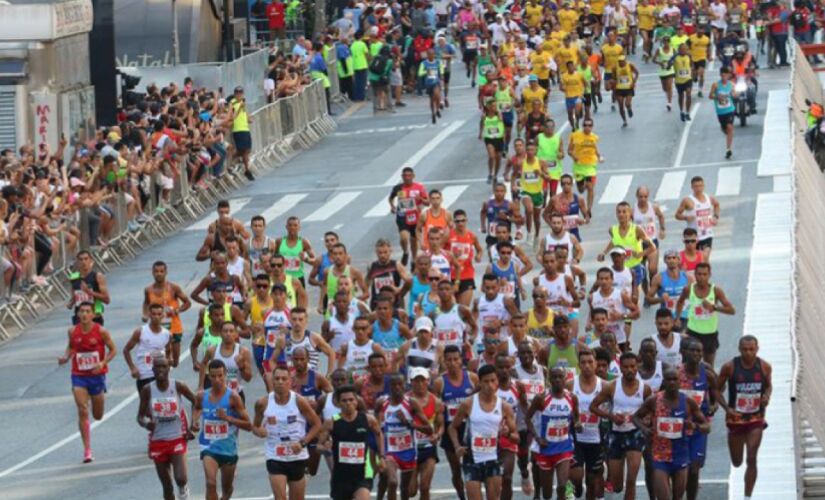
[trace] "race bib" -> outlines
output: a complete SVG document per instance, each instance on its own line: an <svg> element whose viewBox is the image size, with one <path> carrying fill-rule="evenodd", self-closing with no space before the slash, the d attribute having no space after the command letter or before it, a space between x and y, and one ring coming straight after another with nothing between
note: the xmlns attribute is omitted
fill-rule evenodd
<svg viewBox="0 0 825 500"><path fill-rule="evenodd" d="M515 287L515 283L511 281L505 281L502 287L502 292L506 298L510 298L514 297L516 288Z"/></svg>
<svg viewBox="0 0 825 500"><path fill-rule="evenodd" d="M689 69L681 68L680 70L679 68L677 75L681 78L685 78L689 77L691 73Z"/></svg>
<svg viewBox="0 0 825 500"><path fill-rule="evenodd" d="M402 212L406 212L412 210L416 208L415 200L412 198L398 198L398 210Z"/></svg>
<svg viewBox="0 0 825 500"><path fill-rule="evenodd" d="M274 349L276 346L278 336L278 332L277 330L273 330L266 333L266 342L269 347Z"/></svg>
<svg viewBox="0 0 825 500"><path fill-rule="evenodd" d="M339 462L346 464L364 464L366 453L365 443L345 442L339 442Z"/></svg>
<svg viewBox="0 0 825 500"><path fill-rule="evenodd" d="M459 333L454 330L438 330L436 333L436 338L438 342L448 344L454 344L460 341Z"/></svg>
<svg viewBox="0 0 825 500"><path fill-rule="evenodd" d="M351 372L351 376L353 383L357 383L365 381L369 377L369 372L365 369L356 369Z"/></svg>
<svg viewBox="0 0 825 500"><path fill-rule="evenodd" d="M435 69L430 68L432 69L428 69L426 73L427 79L433 80L438 78L438 71Z"/></svg>
<svg viewBox="0 0 825 500"><path fill-rule="evenodd" d="M684 394L687 397L694 400L697 404L701 406L704 401L705 391L700 390L696 390L680 389L680 392Z"/></svg>
<svg viewBox="0 0 825 500"><path fill-rule="evenodd" d="M584 427L584 432L598 431L600 419L597 415L587 412L580 412L579 416L581 425Z"/></svg>
<svg viewBox="0 0 825 500"><path fill-rule="evenodd" d="M719 107L723 108L728 106L729 104L729 97L726 95L718 95L717 93L717 100Z"/></svg>
<svg viewBox="0 0 825 500"><path fill-rule="evenodd" d="M179 410L177 398L171 397L167 397L163 398L153 398L151 402L151 406L153 417L160 420L173 419L177 417L179 413Z"/></svg>
<svg viewBox="0 0 825 500"><path fill-rule="evenodd" d="M393 287L395 284L393 277L390 275L386 276L382 276L374 278L373 281L375 289L379 291L385 287Z"/></svg>
<svg viewBox="0 0 825 500"><path fill-rule="evenodd" d="M579 224L578 215L563 215L564 225L565 229L569 230L577 228Z"/></svg>
<svg viewBox="0 0 825 500"><path fill-rule="evenodd" d="M697 21L700 25L704 25L708 23L708 17L705 15L700 15L697 17Z"/></svg>
<svg viewBox="0 0 825 500"><path fill-rule="evenodd" d="M562 442L568 439L569 431L569 423L567 419L551 419L548 420L545 435L545 439L549 442Z"/></svg>
<svg viewBox="0 0 825 500"><path fill-rule="evenodd" d="M477 37L473 36L474 37L468 37L466 40L466 48L472 50L477 49L478 47L478 41Z"/></svg>
<svg viewBox="0 0 825 500"><path fill-rule="evenodd" d="M656 235L656 228L655 223L648 223L643 226L643 229L646 235L650 238L651 238Z"/></svg>
<svg viewBox="0 0 825 500"><path fill-rule="evenodd" d="M446 403L447 415L447 420L452 421L455 417L457 415L460 404L460 402L453 402L451 403Z"/></svg>
<svg viewBox="0 0 825 500"><path fill-rule="evenodd" d="M538 395L544 393L544 385L543 381L539 380L520 380L528 400L531 402Z"/></svg>
<svg viewBox="0 0 825 500"><path fill-rule="evenodd" d="M669 298L665 300L665 306L668 310L675 311L677 302L677 299L671 297L667 297Z"/></svg>
<svg viewBox="0 0 825 500"><path fill-rule="evenodd" d="M695 318L701 320L710 319L713 313L700 305L694 308L694 314Z"/></svg>
<svg viewBox="0 0 825 500"><path fill-rule="evenodd" d="M275 446L275 455L280 458L291 458L296 456L291 447L290 443L286 442L287 443L282 443Z"/></svg>
<svg viewBox="0 0 825 500"><path fill-rule="evenodd" d="M489 137L493 138L498 137L500 133L500 129L499 128L494 126L491 126L486 128L486 135Z"/></svg>
<svg viewBox="0 0 825 500"><path fill-rule="evenodd" d="M667 439L679 439L683 437L684 419L675 417L658 417L656 428L658 436Z"/></svg>
<svg viewBox="0 0 825 500"><path fill-rule="evenodd" d="M412 449L413 445L412 433L409 430L405 429L404 430L392 431L387 431L387 452L392 453L397 453Z"/></svg>
<svg viewBox="0 0 825 500"><path fill-rule="evenodd" d="M748 413L746 414L756 413L761 409L761 394L741 393L736 395L735 410L740 413Z"/></svg>
<svg viewBox="0 0 825 500"><path fill-rule="evenodd" d="M219 440L228 438L229 434L229 423L222 420L204 420L203 429L204 438L210 441Z"/></svg>
<svg viewBox="0 0 825 500"><path fill-rule="evenodd" d="M532 182L538 180L539 176L537 171L531 171L529 172L524 172L523 175L523 180L527 182Z"/></svg>
<svg viewBox="0 0 825 500"><path fill-rule="evenodd" d="M238 391L238 390L240 386L237 376L226 379L228 380L227 381L227 385L229 389L236 391Z"/></svg>
<svg viewBox="0 0 825 500"><path fill-rule="evenodd" d="M72 293L74 293L74 302L76 305L80 304L84 302L92 302L94 301L91 295L87 293L82 290L76 290Z"/></svg>
<svg viewBox="0 0 825 500"><path fill-rule="evenodd" d="M285 257L285 269L288 271L296 271L300 268L301 262L299 257Z"/></svg>
<svg viewBox="0 0 825 500"><path fill-rule="evenodd" d="M629 86L631 83L631 81L630 77L626 76L620 76L618 79L618 83L621 85L625 86Z"/></svg>
<svg viewBox="0 0 825 500"><path fill-rule="evenodd" d="M99 352L95 351L93 352L79 352L75 354L76 363L79 371L91 371L100 363L100 359Z"/></svg>
<svg viewBox="0 0 825 500"><path fill-rule="evenodd" d="M496 454L497 452L498 438L496 434L478 433L472 433L471 447L473 454L485 455L486 454Z"/></svg>
<svg viewBox="0 0 825 500"><path fill-rule="evenodd" d="M142 356L142 360L145 367L151 369L153 366L153 358L151 354L152 353L147 353Z"/></svg>

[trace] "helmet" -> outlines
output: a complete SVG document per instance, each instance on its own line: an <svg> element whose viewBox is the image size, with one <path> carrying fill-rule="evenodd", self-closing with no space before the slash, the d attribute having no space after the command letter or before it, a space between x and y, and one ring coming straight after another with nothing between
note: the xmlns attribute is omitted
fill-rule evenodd
<svg viewBox="0 0 825 500"><path fill-rule="evenodd" d="M825 117L825 108L820 104L816 103L812 103L810 107L809 112L811 116L818 119Z"/></svg>

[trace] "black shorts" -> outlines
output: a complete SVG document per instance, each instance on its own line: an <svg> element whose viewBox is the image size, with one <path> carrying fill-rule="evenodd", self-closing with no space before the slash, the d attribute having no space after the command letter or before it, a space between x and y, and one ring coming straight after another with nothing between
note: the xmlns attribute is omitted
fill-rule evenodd
<svg viewBox="0 0 825 500"><path fill-rule="evenodd" d="M584 94L583 97L583 102L586 107L588 107L592 105L592 94Z"/></svg>
<svg viewBox="0 0 825 500"><path fill-rule="evenodd" d="M692 80L689 80L683 83L677 83L675 84L677 91L677 92L681 93L690 91L692 87Z"/></svg>
<svg viewBox="0 0 825 500"><path fill-rule="evenodd" d="M637 430L626 432L622 432L610 431L608 441L608 457L611 459L621 459L625 458L627 452L634 451L642 452L644 448L645 439L641 431Z"/></svg>
<svg viewBox="0 0 825 500"><path fill-rule="evenodd" d="M445 452L455 452L452 441L449 437L448 433L446 431L442 436L440 446ZM466 424L462 424L459 428L457 434L460 440L463 435L465 434ZM451 425L447 424L445 421L445 425Z"/></svg>
<svg viewBox="0 0 825 500"><path fill-rule="evenodd" d="M697 250L701 251L705 249L705 248L710 249L712 249L713 238L712 237L701 240L700 239L697 243Z"/></svg>
<svg viewBox="0 0 825 500"><path fill-rule="evenodd" d="M548 91L550 90L550 82L549 78L547 79L540 79L538 80L539 86Z"/></svg>
<svg viewBox="0 0 825 500"><path fill-rule="evenodd" d="M688 336L697 340L702 344L704 354L715 354L720 345L718 338L718 331L710 334L701 334L693 331L688 328L686 332Z"/></svg>
<svg viewBox="0 0 825 500"><path fill-rule="evenodd" d="M450 80L451 72L449 71L445 71L442 75L442 79L445 84L449 84Z"/></svg>
<svg viewBox="0 0 825 500"><path fill-rule="evenodd" d="M252 142L251 135L249 131L241 131L237 132L233 132L232 135L234 144L237 151L241 153L245 152L250 151L252 146Z"/></svg>
<svg viewBox="0 0 825 500"><path fill-rule="evenodd" d="M484 482L490 478L502 476L502 468L501 463L497 460L493 460L480 463L474 463L465 456L464 462L462 464L462 469L465 482Z"/></svg>
<svg viewBox="0 0 825 500"><path fill-rule="evenodd" d="M136 381L136 384L138 392L140 392L144 386L145 386L149 384L155 380L155 377L151 377L144 379L140 379Z"/></svg>
<svg viewBox="0 0 825 500"><path fill-rule="evenodd" d="M733 125L735 117L734 111L726 114L717 115L718 120L721 128L723 132L727 131L727 125Z"/></svg>
<svg viewBox="0 0 825 500"><path fill-rule="evenodd" d="M371 491L373 484L373 478L363 479L359 481L351 481L343 482L333 481L331 485L331 491L330 498L333 500L352 500L358 490L364 488Z"/></svg>
<svg viewBox="0 0 825 500"><path fill-rule="evenodd" d="M605 71L603 80L606 82L613 80L613 76L612 72L609 72Z"/></svg>
<svg viewBox="0 0 825 500"><path fill-rule="evenodd" d="M429 97L432 97L434 93L435 89L436 89L440 86L436 83L437 84L425 85L425 89L426 93Z"/></svg>
<svg viewBox="0 0 825 500"><path fill-rule="evenodd" d="M462 279L459 283L459 288L458 293L460 294L468 290L475 290L476 286L474 280L475 279Z"/></svg>
<svg viewBox="0 0 825 500"><path fill-rule="evenodd" d="M304 477L308 460L290 461L278 461L270 459L266 461L266 468L269 475L281 475L286 476L288 482L293 482L300 481Z"/></svg>
<svg viewBox="0 0 825 500"><path fill-rule="evenodd" d="M699 61L693 61L692 65L694 70L695 70L699 68L706 68L706 64L707 62L706 60L703 60Z"/></svg>
<svg viewBox="0 0 825 500"><path fill-rule="evenodd" d="M615 92L617 96L622 97L632 97L636 94L635 93L634 89L630 88L632 89L615 89Z"/></svg>
<svg viewBox="0 0 825 500"><path fill-rule="evenodd" d="M396 217L396 224L399 232L404 231L409 231L414 237L416 228L416 224L407 224L405 217Z"/></svg>
<svg viewBox="0 0 825 500"><path fill-rule="evenodd" d="M437 448L436 446L430 446L426 447L417 449L417 456L416 463L420 465L432 458L436 464L439 463Z"/></svg>
<svg viewBox="0 0 825 500"><path fill-rule="evenodd" d="M477 59L478 55L478 50L476 49L465 49L463 53L463 62L468 63L473 61Z"/></svg>
<svg viewBox="0 0 825 500"><path fill-rule="evenodd" d="M503 138L484 138L484 143L487 145L493 145L496 152L504 152L504 142Z"/></svg>
<svg viewBox="0 0 825 500"><path fill-rule="evenodd" d="M602 471L604 464L605 455L604 451L604 447L602 443L583 443L575 442L574 460L571 467L584 467L588 473L598 473Z"/></svg>

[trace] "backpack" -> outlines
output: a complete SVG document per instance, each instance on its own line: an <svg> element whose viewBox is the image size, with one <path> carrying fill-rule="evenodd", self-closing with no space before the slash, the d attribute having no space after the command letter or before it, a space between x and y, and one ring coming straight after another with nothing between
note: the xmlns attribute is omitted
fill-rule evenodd
<svg viewBox="0 0 825 500"><path fill-rule="evenodd" d="M802 29L806 26L806 22L805 17L802 12L798 11L794 11L791 16L791 22L792 26L796 29Z"/></svg>
<svg viewBox="0 0 825 500"><path fill-rule="evenodd" d="M372 60L369 66L369 71L377 75L384 75L387 65L387 61L386 57L378 56Z"/></svg>

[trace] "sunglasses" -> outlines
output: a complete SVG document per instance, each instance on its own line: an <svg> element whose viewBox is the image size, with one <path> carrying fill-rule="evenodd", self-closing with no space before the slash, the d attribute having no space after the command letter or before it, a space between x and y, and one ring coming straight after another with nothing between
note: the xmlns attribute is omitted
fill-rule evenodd
<svg viewBox="0 0 825 500"><path fill-rule="evenodd" d="M273 267L278 268L283 267L283 263L270 262L270 266Z"/></svg>
<svg viewBox="0 0 825 500"><path fill-rule="evenodd" d="M692 244L697 242L697 240L695 239L685 239L682 241L686 244Z"/></svg>
<svg viewBox="0 0 825 500"><path fill-rule="evenodd" d="M433 277L429 277L428 280L431 281L439 281L440 277L435 276Z"/></svg>
<svg viewBox="0 0 825 500"><path fill-rule="evenodd" d="M544 299L547 297L543 295L535 295L535 294L531 296L534 300L537 299Z"/></svg>
<svg viewBox="0 0 825 500"><path fill-rule="evenodd" d="M467 221L467 219L455 219L454 222L457 223L466 223Z"/></svg>
<svg viewBox="0 0 825 500"><path fill-rule="evenodd" d="M261 289L266 289L270 286L267 284L258 284L257 283L256 288Z"/></svg>

